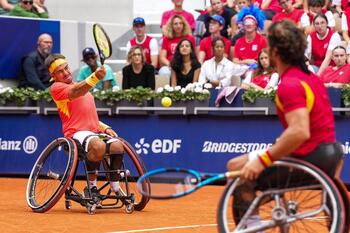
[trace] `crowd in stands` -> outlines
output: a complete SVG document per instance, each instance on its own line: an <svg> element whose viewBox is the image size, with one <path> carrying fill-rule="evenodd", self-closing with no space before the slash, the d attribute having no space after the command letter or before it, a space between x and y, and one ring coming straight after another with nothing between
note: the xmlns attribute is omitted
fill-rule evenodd
<svg viewBox="0 0 350 233"><path fill-rule="evenodd" d="M350 1L328 0L211 0L209 5L205 9L197 10L200 14L197 19L188 11L183 8L184 0L170 0L174 7L162 14L160 27L163 35L160 41L146 34L146 21L141 17L134 18L132 26L135 36L127 42L127 63L122 71L123 76L122 84L117 83L111 68L106 65L106 76L96 88L103 89L119 85L124 89L140 86L155 88L155 75L167 79L169 84L173 86L185 86L189 83L196 82L209 82L215 87L239 86L245 89L254 88L261 90L278 86L279 80L278 75L270 61L267 47L266 30L274 22L286 19L293 21L305 34L308 46L305 52L305 61L311 71L317 74L327 87L340 87L344 84L350 82L349 64L350 60L350 39L348 27L350 20ZM41 35L38 40L38 49L33 53L24 57L22 61L21 81L20 85L42 89L48 86L48 80L47 73L43 72L42 67L43 61L52 46L52 42L47 42ZM44 0L0 0L1 9L0 14L34 17L48 17L48 12L44 4ZM100 66L95 51L91 48L85 48L82 54L82 60L85 64L80 70L77 80L83 80ZM45 39L50 37L45 33ZM38 84L41 80L42 85Z"/></svg>

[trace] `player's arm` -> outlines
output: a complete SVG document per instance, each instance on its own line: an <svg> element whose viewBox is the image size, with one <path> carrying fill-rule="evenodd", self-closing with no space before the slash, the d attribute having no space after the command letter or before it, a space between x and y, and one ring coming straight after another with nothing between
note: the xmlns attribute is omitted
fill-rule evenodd
<svg viewBox="0 0 350 233"><path fill-rule="evenodd" d="M106 72L104 66L101 66L93 73L87 78L84 80L75 84L69 91L68 94L69 99L71 100L77 98L86 94L91 88L95 87L98 82L104 78Z"/></svg>

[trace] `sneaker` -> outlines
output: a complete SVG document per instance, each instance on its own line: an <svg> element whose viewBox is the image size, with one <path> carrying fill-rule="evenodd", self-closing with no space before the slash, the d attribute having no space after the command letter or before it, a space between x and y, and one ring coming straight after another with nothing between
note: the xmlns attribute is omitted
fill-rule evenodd
<svg viewBox="0 0 350 233"><path fill-rule="evenodd" d="M94 186L90 189L92 197L99 197L101 195L97 187L95 186ZM86 198L90 198L90 193L87 186L86 188L85 186L83 193L84 191L84 197Z"/></svg>

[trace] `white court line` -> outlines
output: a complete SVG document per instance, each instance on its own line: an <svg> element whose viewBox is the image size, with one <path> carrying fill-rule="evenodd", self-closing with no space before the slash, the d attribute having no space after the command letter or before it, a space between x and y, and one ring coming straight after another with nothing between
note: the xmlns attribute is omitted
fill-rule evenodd
<svg viewBox="0 0 350 233"><path fill-rule="evenodd" d="M131 230L124 231L108 232L111 233L132 233L139 232L156 231L170 230L177 229L191 228L206 227L213 227L218 225L216 224L199 224L197 225L180 226L170 227L152 228L147 229Z"/></svg>

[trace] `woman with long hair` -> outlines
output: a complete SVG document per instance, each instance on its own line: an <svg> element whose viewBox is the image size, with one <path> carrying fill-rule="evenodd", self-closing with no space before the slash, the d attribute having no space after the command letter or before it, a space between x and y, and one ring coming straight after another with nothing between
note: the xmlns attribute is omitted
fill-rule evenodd
<svg viewBox="0 0 350 233"><path fill-rule="evenodd" d="M197 82L199 77L200 69L201 66L196 56L193 45L189 39L182 39L178 44L176 48L175 53L171 62L171 86L177 86L186 87L190 83Z"/></svg>
<svg viewBox="0 0 350 233"><path fill-rule="evenodd" d="M127 60L129 65L125 66L122 71L123 75L122 88L125 89L135 88L139 86L146 87L150 88L154 90L155 88L155 74L154 67L151 65L146 63L146 58L142 47L138 45L131 48L128 53Z"/></svg>

